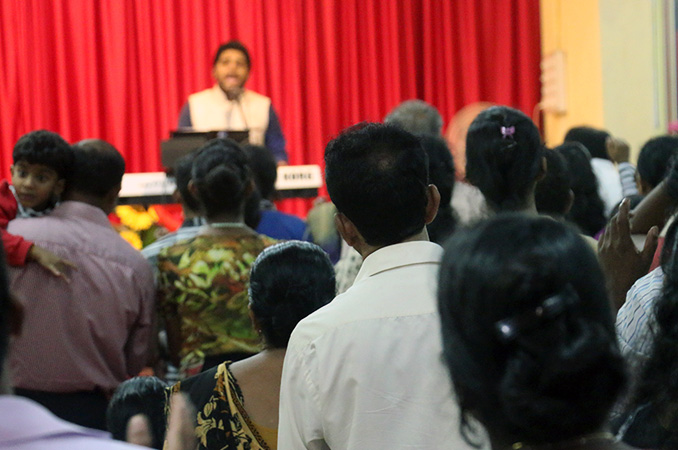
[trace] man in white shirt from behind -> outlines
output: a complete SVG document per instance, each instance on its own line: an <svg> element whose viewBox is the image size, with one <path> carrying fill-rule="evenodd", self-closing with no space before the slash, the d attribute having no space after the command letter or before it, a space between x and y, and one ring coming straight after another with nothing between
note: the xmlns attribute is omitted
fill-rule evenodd
<svg viewBox="0 0 678 450"><path fill-rule="evenodd" d="M459 433L459 413L442 360L442 349L436 301L437 272L443 249L429 241L425 226L435 218L440 198L436 186L429 185L425 152L414 136L394 126L369 124L351 128L327 145L325 155L327 188L338 212L334 220L343 239L363 256L364 262L353 286L330 303L299 323L289 341L283 371L280 401L279 450L318 449L470 449Z"/></svg>

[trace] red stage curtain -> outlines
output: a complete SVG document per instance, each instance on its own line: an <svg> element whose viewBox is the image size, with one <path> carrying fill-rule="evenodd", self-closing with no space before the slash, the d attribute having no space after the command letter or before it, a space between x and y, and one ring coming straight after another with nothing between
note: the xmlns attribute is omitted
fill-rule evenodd
<svg viewBox="0 0 678 450"><path fill-rule="evenodd" d="M530 115L539 99L539 68L540 52L538 0L143 0L3 0L0 4L0 116L1 174L8 174L12 147L20 135L40 127L58 132L71 142L96 136L112 142L125 156L129 172L160 171L158 143L175 127L179 109L190 93L211 86L211 61L218 44L234 37L248 45L253 59L249 88L270 96L281 119L292 164L321 163L326 142L345 127L362 120L377 121L404 99L420 98L438 107L446 122L465 104L486 100L516 107ZM285 209L304 214L306 203L288 203Z"/></svg>

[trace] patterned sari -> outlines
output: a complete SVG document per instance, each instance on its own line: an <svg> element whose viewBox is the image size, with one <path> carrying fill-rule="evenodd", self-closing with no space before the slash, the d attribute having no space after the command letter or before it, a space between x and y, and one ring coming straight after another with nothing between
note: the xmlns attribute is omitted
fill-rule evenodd
<svg viewBox="0 0 678 450"><path fill-rule="evenodd" d="M256 425L250 418L243 407L244 401L241 391L234 376L229 369L230 363L223 363L218 366L200 374L178 383L171 388L171 393L182 392L187 393L197 408L197 419L196 434L198 438L198 449L217 450L277 450L277 430L269 429Z"/></svg>

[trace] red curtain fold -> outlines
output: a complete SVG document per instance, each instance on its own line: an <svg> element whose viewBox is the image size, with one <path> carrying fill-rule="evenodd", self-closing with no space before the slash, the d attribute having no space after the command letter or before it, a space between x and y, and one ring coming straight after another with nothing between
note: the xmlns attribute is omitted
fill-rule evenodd
<svg viewBox="0 0 678 450"><path fill-rule="evenodd" d="M181 0L3 0L0 4L0 137L2 174L8 174L13 145L22 134L41 127L58 132L71 142L96 136L112 142L126 157L128 172L160 171L159 142L175 127L179 109L190 93L210 87L212 54L221 42L237 37L249 47L252 57L252 69L248 87L271 97L286 136L291 164L321 163L325 143L345 127L363 120L378 121L403 99L420 98L438 107L446 122L464 105L482 100L515 106L530 115L539 100L539 69L540 53L538 0ZM308 205L304 202L286 202L285 210L303 214Z"/></svg>

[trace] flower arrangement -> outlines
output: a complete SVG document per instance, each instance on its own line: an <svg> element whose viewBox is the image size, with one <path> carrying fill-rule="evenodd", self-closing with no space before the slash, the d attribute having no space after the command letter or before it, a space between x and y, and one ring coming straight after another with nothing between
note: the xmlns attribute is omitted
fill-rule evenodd
<svg viewBox="0 0 678 450"><path fill-rule="evenodd" d="M122 238L128 242L135 248L139 250L153 242L168 230L159 224L159 219L157 211L152 205L147 209L139 205L120 205L115 208L114 217L109 218Z"/></svg>

